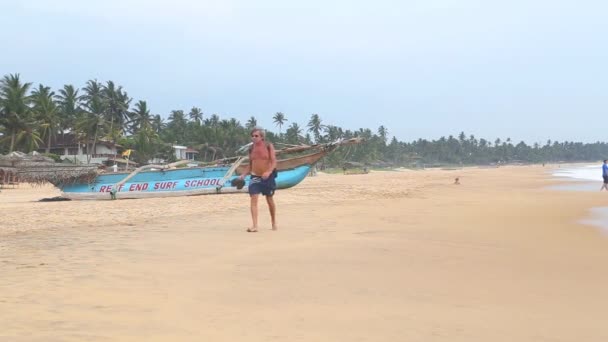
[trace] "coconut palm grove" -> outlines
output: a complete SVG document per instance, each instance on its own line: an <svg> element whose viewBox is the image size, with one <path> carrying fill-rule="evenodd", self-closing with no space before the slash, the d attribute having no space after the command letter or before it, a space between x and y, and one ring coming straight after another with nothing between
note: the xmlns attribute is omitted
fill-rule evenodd
<svg viewBox="0 0 608 342"><path fill-rule="evenodd" d="M258 125L256 116L252 116L245 122L206 112L196 103L190 109L184 108L172 110L168 113L156 113L144 100L131 98L123 87L113 81L88 80L81 86L66 84L59 90L22 79L18 73L4 75L0 81L0 154L16 151L27 153L37 151L59 159L50 153L52 141L59 136L71 134L93 154L99 141L112 142L132 151L131 159L143 165L153 158L172 159L172 145L186 145L198 151L198 159L202 162L233 156L239 148L249 142L249 130ZM308 122L296 122L289 119L289 113L270 113L275 127L265 127L268 140L276 144L278 148L302 144L326 143L343 138L360 137L366 139L364 143L339 150L324 159L324 166L337 167L347 162L365 163L378 166L461 165L479 165L499 163L534 163L588 161L605 159L608 154L608 145L603 142L587 143L549 140L542 144L529 145L524 142L514 142L509 137L489 139L476 137L462 132L432 140L422 139L406 142L390 136L390 127L365 128L351 129L325 122L319 114L312 113Z"/></svg>

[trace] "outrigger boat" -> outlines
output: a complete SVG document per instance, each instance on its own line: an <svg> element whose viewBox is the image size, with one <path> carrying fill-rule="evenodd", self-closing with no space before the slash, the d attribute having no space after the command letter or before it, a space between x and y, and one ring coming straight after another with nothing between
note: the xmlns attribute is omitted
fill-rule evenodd
<svg viewBox="0 0 608 342"><path fill-rule="evenodd" d="M166 165L145 165L130 173L115 173L99 172L95 166L67 166L63 165L51 168L47 166L43 168L33 166L21 167L17 164L20 178L25 181L42 182L50 182L61 189L63 198L75 200L103 200L185 196L248 192L249 177L245 177L245 184L237 186L232 184L248 165L248 157L241 156L219 160L203 166L181 167L177 166L193 161L182 161ZM297 185L308 175L312 168L320 159L340 146L361 143L360 137L325 144L303 145L277 150L277 175L276 179L277 189L286 189ZM301 154L288 158L282 158L285 154ZM74 168L80 168L77 172ZM39 175L43 172L44 176Z"/></svg>

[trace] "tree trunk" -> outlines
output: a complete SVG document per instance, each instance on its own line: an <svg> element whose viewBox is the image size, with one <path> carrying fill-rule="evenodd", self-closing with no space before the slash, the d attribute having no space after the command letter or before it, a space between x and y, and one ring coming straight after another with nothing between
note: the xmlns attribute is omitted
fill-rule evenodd
<svg viewBox="0 0 608 342"><path fill-rule="evenodd" d="M117 152L115 145L116 145L116 141L115 136L113 130L114 115L112 115L111 120L110 133L112 137L112 142L114 146L114 160L116 160L116 156L117 156L116 152Z"/></svg>
<svg viewBox="0 0 608 342"><path fill-rule="evenodd" d="M50 132L47 140L47 145L45 150L46 154L50 154L51 140L51 135Z"/></svg>
<svg viewBox="0 0 608 342"><path fill-rule="evenodd" d="M87 153L87 164L90 164L91 156L91 144L89 142L90 140L88 135L86 135L86 139L87 139L86 143Z"/></svg>
<svg viewBox="0 0 608 342"><path fill-rule="evenodd" d="M97 137L97 133L98 133L96 129L93 141L92 151L94 156L96 153L96 147Z"/></svg>
<svg viewBox="0 0 608 342"><path fill-rule="evenodd" d="M11 133L11 141L9 151L9 153L13 152L15 144L16 136L16 132L13 130Z"/></svg>

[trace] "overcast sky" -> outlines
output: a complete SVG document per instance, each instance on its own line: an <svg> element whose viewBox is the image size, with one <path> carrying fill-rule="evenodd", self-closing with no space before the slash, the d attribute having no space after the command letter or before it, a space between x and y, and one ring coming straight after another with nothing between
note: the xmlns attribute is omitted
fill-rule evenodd
<svg viewBox="0 0 608 342"><path fill-rule="evenodd" d="M608 140L608 73L608 1L518 0L321 1L219 0L112 0L96 1L74 0L0 0L0 76L19 72L24 80L57 88L69 83L82 87L88 79L112 80L124 87L135 101L146 100L153 113L167 117L170 110L200 107L207 116L216 113L223 118L235 117L243 123L253 114L263 126L275 131L271 116L281 110L290 122L306 125L312 113L318 113L324 122L350 129L385 127L400 140L435 139L464 131L493 141L496 137L544 143L547 139L591 142Z"/></svg>

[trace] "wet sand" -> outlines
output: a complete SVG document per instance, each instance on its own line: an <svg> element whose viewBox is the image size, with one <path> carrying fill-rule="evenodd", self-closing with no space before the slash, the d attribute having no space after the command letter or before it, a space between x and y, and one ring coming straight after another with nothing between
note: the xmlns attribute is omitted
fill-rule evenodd
<svg viewBox="0 0 608 342"><path fill-rule="evenodd" d="M605 204L607 193L552 191L545 188L556 183L548 178L547 168L533 166L482 169L376 172L360 175L326 175L308 178L298 187L277 192L279 231L271 231L265 204L261 206L261 232L245 233L249 220L247 195L232 195L112 201L35 202L40 198L57 196L60 192L49 187L5 189L0 194L0 341L473 341L608 341L606 293L608 286L608 239L599 229L579 224L590 208ZM461 185L451 184L458 175Z"/></svg>

